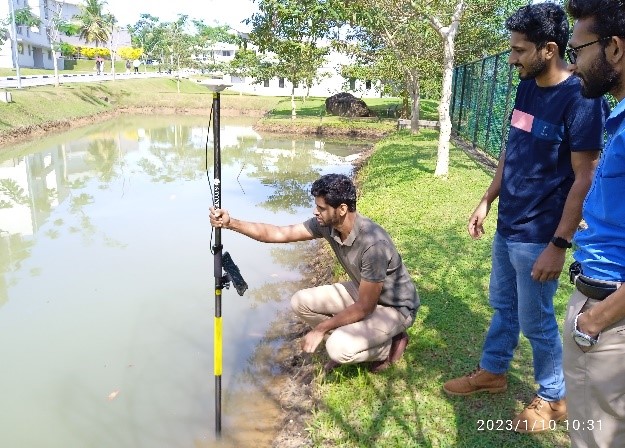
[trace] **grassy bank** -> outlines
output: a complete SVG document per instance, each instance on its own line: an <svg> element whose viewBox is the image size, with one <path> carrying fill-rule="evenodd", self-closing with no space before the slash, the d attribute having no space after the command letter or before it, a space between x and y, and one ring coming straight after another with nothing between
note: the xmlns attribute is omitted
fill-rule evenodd
<svg viewBox="0 0 625 448"><path fill-rule="evenodd" d="M35 131L39 132L81 123L76 120L127 109L139 112L143 109L173 109L181 113L208 113L212 103L212 93L204 86L192 80L182 79L179 84L174 78L152 78L148 79L119 79L115 81L84 83L64 83L59 87L43 86L11 90L13 103L0 103L0 142L19 137L27 137ZM368 119L351 119L327 116L324 111L324 98L312 98L305 101L298 99L297 104L298 117L295 123L299 133L348 133L352 131L366 133L370 131L376 134L383 134L392 131L396 125L396 118L384 118L386 111L398 105L399 101L395 98L366 100L381 117ZM263 120L263 130L292 131L293 125L290 119L290 98L246 95L225 91L221 96L221 112L260 116L268 112L267 119ZM423 114L431 116L436 104L424 102Z"/></svg>
<svg viewBox="0 0 625 448"><path fill-rule="evenodd" d="M130 109L139 112L143 109L171 109L184 113L208 113L212 104L212 93L205 87L195 82L183 79L179 84L180 92L176 80L169 78L150 78L88 83L66 83L57 88L53 86L43 86L11 90L13 103L0 103L0 142L6 142L18 138L27 138L46 131L85 123L97 119L100 114L111 114L117 111ZM274 108L284 98L274 97L246 96L222 94L222 111L234 110L238 114L262 114Z"/></svg>
<svg viewBox="0 0 625 448"><path fill-rule="evenodd" d="M491 179L491 175L459 150L452 150L449 177L445 179L434 178L437 133L425 131L420 135L396 134L379 142L375 152L359 174L362 195L359 201L359 210L381 224L391 233L418 287L422 302L415 325L409 330L411 340L403 360L382 374L374 375L358 366L343 366L325 378L320 378L317 386L321 404L311 424L311 436L317 446L366 447L494 447L568 447L568 438L563 428L535 436L487 429L498 420L511 420L531 398L534 389L530 345L524 337L515 357L509 377L509 390L502 394L467 397L448 397L440 388L446 380L466 373L476 367L491 314L487 301L487 290L490 268L490 251L496 220L496 206L487 220L487 234L479 241L470 240L466 230L467 220ZM571 286L563 281L556 298L556 309L561 323Z"/></svg>

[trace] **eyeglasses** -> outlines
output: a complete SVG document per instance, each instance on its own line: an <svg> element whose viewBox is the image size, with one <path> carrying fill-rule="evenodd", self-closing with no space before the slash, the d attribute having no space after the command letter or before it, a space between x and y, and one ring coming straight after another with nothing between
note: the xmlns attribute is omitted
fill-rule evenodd
<svg viewBox="0 0 625 448"><path fill-rule="evenodd" d="M566 55L568 59L571 64L575 64L577 60L578 54L578 50L596 43L611 39L614 36L607 36L596 40L579 46L566 49Z"/></svg>

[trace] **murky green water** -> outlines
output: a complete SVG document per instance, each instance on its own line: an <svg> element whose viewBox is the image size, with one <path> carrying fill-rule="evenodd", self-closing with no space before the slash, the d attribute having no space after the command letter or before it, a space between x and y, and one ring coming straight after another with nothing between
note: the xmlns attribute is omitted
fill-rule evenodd
<svg viewBox="0 0 625 448"><path fill-rule="evenodd" d="M214 284L208 209L213 199L207 178L207 117L143 117L127 117L40 140L0 153L0 447L181 447L214 446L214 397L213 354ZM261 446L271 439L279 409L265 390L272 378L249 379L250 363L258 344L278 312L287 308L290 295L299 287L302 263L307 255L306 244L266 245L224 230L221 240L231 254L251 288L241 298L233 289L223 291L223 440L233 446ZM250 122L222 119L222 205L238 218L282 224L299 222L311 216L310 182L326 172L351 172L351 159L365 146L259 135L252 130ZM208 142L208 171L212 182L212 134Z"/></svg>

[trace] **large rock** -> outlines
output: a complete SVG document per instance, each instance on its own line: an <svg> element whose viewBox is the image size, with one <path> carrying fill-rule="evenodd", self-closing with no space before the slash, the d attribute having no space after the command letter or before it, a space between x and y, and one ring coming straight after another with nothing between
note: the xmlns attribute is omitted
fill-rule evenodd
<svg viewBox="0 0 625 448"><path fill-rule="evenodd" d="M369 117L374 115L363 100L355 97L355 96L349 93L341 92L326 99L325 102L326 112L335 115L349 117Z"/></svg>

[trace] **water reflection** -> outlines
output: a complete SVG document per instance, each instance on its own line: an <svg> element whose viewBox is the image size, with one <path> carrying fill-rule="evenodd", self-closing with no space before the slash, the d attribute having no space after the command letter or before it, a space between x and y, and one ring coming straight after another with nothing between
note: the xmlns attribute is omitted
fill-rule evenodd
<svg viewBox="0 0 625 448"><path fill-rule="evenodd" d="M43 139L4 152L0 157L0 357L0 393L5 411L0 422L0 446L33 446L60 447L105 446L128 447L212 446L213 422L212 336L213 294L211 239L207 213L212 197L206 173L212 178L212 141L206 117L153 117L126 117ZM237 217L280 224L300 221L310 216L312 203L308 193L311 181L328 172L350 172L352 156L363 149L362 145L258 135L246 121L225 121L222 133L222 204ZM250 391L243 374L255 348L278 311L285 309L287 299L300 285L308 245L263 245L231 232L224 232L223 244L235 259L251 288L242 299L233 291L224 292L224 434L242 432L239 415L252 415L264 407L271 417L278 411L259 386ZM269 416L264 431L269 431L276 420Z"/></svg>

